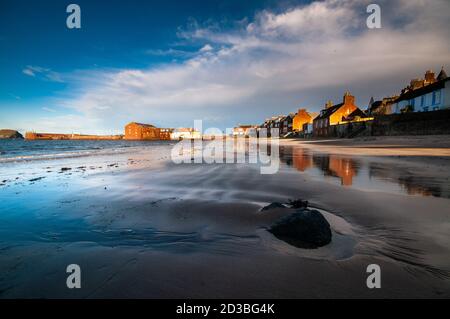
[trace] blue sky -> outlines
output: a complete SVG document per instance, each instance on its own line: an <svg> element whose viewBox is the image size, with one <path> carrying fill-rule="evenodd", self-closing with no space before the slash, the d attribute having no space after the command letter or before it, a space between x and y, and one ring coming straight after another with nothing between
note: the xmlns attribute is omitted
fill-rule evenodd
<svg viewBox="0 0 450 319"><path fill-rule="evenodd" d="M120 133L127 122L132 120L151 123L164 127L193 126L193 119L203 119L205 126L230 127L239 123L259 123L269 116L291 112L302 106L317 112L329 98L338 103L347 88L356 95L358 105L365 108L370 96L380 98L397 92L413 77L421 76L428 67L437 70L450 61L447 20L450 16L448 1L435 0L425 6L418 0L381 1L383 28L377 31L365 28L366 1L256 1L228 0L166 1L112 0L108 1L54 0L39 1L3 0L0 5L0 128L61 132L66 131L86 133ZM66 5L76 2L81 8L82 29L78 30L66 28ZM419 49L413 47L418 41L423 44Z"/></svg>

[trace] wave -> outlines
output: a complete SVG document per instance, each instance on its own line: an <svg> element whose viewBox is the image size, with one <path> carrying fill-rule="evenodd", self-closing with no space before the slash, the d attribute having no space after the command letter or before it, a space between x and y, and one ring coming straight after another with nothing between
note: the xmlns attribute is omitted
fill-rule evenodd
<svg viewBox="0 0 450 319"><path fill-rule="evenodd" d="M84 157L109 155L129 153L132 150L129 148L125 149L119 149L97 150L86 150L74 152L51 153L45 154L21 155L17 156L0 158L0 163L23 162L30 161L47 160L51 160L62 159Z"/></svg>

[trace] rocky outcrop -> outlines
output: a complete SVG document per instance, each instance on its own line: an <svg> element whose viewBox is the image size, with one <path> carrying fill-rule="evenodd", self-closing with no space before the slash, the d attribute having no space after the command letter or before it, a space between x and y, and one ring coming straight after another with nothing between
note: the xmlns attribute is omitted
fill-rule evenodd
<svg viewBox="0 0 450 319"><path fill-rule="evenodd" d="M330 243L332 238L331 226L319 211L303 208L296 211L296 212L282 218L269 228L269 232L279 239L299 248L308 248L310 249L324 246Z"/></svg>
<svg viewBox="0 0 450 319"><path fill-rule="evenodd" d="M18 131L6 129L2 129L1 131L0 129L0 139L23 139L23 137Z"/></svg>
<svg viewBox="0 0 450 319"><path fill-rule="evenodd" d="M308 201L300 199L296 199L294 200L289 200L288 203L289 206L296 209L303 208L307 208L309 203L308 202Z"/></svg>
<svg viewBox="0 0 450 319"><path fill-rule="evenodd" d="M291 200L289 199L287 203L273 202L270 204L262 208L260 211L266 211L274 209L287 208L292 208L296 209L303 208L307 208L309 203L305 200L299 199Z"/></svg>
<svg viewBox="0 0 450 319"><path fill-rule="evenodd" d="M267 211L273 209L282 208L286 208L286 206L281 203L277 202L274 202L262 208L261 211Z"/></svg>

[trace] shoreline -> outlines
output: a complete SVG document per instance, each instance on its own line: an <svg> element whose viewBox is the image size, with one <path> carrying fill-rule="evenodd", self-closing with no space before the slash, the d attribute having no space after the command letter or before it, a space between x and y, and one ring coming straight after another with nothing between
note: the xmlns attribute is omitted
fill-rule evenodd
<svg viewBox="0 0 450 319"><path fill-rule="evenodd" d="M92 157L94 170L87 172L75 167L90 166L83 157L66 161L54 160L53 167L73 167L60 173L56 168L43 179L0 188L6 200L2 202L0 258L0 298L56 298L196 298L323 298L330 297L369 298L428 297L445 298L450 296L450 225L448 221L449 197L400 194L392 191L386 183L379 185L376 192L364 190L357 184L351 187L339 184L339 177L328 169L333 162L356 171L355 180L368 169L368 185L374 185L375 179L386 180L385 174L394 181L412 175L406 182L421 185L431 179L431 186L445 181L435 179L442 174L432 162L429 169L417 173L418 163L405 163L404 158L389 158L396 166L382 164L379 157L342 154L336 157L324 156L324 148L307 148L295 141L280 140L280 146L286 149L280 170L276 175L260 175L258 166L247 164L173 164L168 156L169 145L162 146L161 152L144 152L139 156L124 153L122 162L117 156ZM286 213L281 211L261 212L261 207L272 202L298 198L308 200L311 206L324 210L341 227L335 228L332 244L316 250L299 249L273 237L265 228ZM65 288L65 267L70 263L79 263L84 274L83 289L74 292ZM366 266L373 263L379 264L383 272L382 290L369 290L366 286ZM301 172L298 160L317 165ZM35 170L47 171L44 162L35 164ZM398 167L406 170L396 175ZM316 171L326 163L324 171Z"/></svg>
<svg viewBox="0 0 450 319"><path fill-rule="evenodd" d="M431 135L427 136L393 136L371 137L348 139L317 139L313 140L297 139L280 139L280 145L298 145L305 148L313 149L318 152L326 152L331 154L354 155L379 156L413 156L450 157L450 135Z"/></svg>

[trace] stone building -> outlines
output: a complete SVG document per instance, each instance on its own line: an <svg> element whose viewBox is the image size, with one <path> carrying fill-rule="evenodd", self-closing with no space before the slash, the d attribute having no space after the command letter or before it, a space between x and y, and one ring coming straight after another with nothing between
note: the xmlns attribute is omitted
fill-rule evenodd
<svg viewBox="0 0 450 319"><path fill-rule="evenodd" d="M393 105L393 113L421 112L436 111L450 108L450 89L449 78L443 68L436 79L432 71L427 71L424 79L412 79L410 85L403 89L401 94L395 101Z"/></svg>
<svg viewBox="0 0 450 319"><path fill-rule="evenodd" d="M313 135L316 137L324 137L328 136L329 132L329 127L344 122L346 118L358 108L355 104L355 97L348 92L346 92L343 98L343 102L334 106L331 101L326 102L325 108L320 113L313 121Z"/></svg>
<svg viewBox="0 0 450 319"><path fill-rule="evenodd" d="M160 140L161 138L160 129L152 125L132 122L125 126L125 135L124 140Z"/></svg>
<svg viewBox="0 0 450 319"><path fill-rule="evenodd" d="M293 123L292 127L294 132L300 132L304 130L304 125L307 124L312 124L315 117L317 117L318 113L313 112L309 112L305 109L299 109L297 113L295 115L293 119Z"/></svg>
<svg viewBox="0 0 450 319"><path fill-rule="evenodd" d="M371 101L370 101L368 106L367 113L369 116L382 115L386 115L391 114L393 113L392 106L399 97L398 95L393 95L395 96L386 97L381 100L374 101L372 97Z"/></svg>

